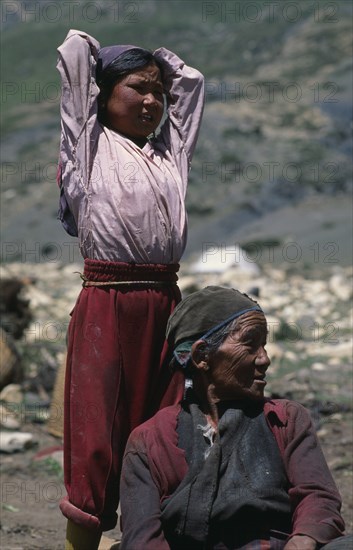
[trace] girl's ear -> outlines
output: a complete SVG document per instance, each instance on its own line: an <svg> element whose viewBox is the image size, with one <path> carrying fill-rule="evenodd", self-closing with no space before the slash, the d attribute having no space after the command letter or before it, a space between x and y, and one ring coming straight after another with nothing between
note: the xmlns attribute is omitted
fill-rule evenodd
<svg viewBox="0 0 353 550"><path fill-rule="evenodd" d="M207 343L203 340L198 340L192 345L191 352L191 359L193 364L195 368L205 371L209 370L208 360Z"/></svg>
<svg viewBox="0 0 353 550"><path fill-rule="evenodd" d="M98 114L98 118L99 122L105 125L106 125L106 100L105 95L101 91L97 98Z"/></svg>
<svg viewBox="0 0 353 550"><path fill-rule="evenodd" d="M99 95L98 96L97 101L99 109L104 109L106 106L106 99L105 94L101 91Z"/></svg>

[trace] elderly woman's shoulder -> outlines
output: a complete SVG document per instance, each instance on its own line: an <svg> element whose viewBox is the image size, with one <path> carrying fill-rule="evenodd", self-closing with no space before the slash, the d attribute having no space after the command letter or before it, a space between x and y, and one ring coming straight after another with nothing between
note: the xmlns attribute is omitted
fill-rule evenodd
<svg viewBox="0 0 353 550"><path fill-rule="evenodd" d="M285 425L289 422L293 422L299 420L300 418L310 420L310 414L309 410L299 403L295 401L284 399L266 399L264 406L264 410L266 417L270 418L268 417L275 415L282 424Z"/></svg>
<svg viewBox="0 0 353 550"><path fill-rule="evenodd" d="M129 439L130 445L136 445L140 442L146 443L150 443L154 440L158 440L161 436L164 440L176 432L177 421L181 406L179 403L159 410L154 416L137 427L131 432Z"/></svg>

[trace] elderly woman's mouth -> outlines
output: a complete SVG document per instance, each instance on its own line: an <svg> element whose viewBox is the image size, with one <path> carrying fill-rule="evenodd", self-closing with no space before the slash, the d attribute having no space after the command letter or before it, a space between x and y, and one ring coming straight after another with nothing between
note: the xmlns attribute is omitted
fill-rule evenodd
<svg viewBox="0 0 353 550"><path fill-rule="evenodd" d="M256 383L262 385L266 385L267 383L266 379L264 378L266 377L256 377L258 378L254 378L254 383Z"/></svg>

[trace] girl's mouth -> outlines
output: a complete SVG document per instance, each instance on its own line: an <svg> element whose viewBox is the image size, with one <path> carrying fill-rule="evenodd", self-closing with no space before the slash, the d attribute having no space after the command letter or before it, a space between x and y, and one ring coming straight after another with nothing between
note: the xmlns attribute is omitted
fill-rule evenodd
<svg viewBox="0 0 353 550"><path fill-rule="evenodd" d="M153 122L153 117L151 115L147 114L142 114L140 117L140 120L141 118L142 122L151 123Z"/></svg>

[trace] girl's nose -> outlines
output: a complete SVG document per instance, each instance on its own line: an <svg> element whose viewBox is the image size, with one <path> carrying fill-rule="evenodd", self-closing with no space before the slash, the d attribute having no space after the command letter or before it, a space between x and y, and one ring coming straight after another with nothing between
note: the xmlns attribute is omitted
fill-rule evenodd
<svg viewBox="0 0 353 550"><path fill-rule="evenodd" d="M157 104L156 103L156 99L153 93L149 93L145 95L144 98L143 102L149 105Z"/></svg>

